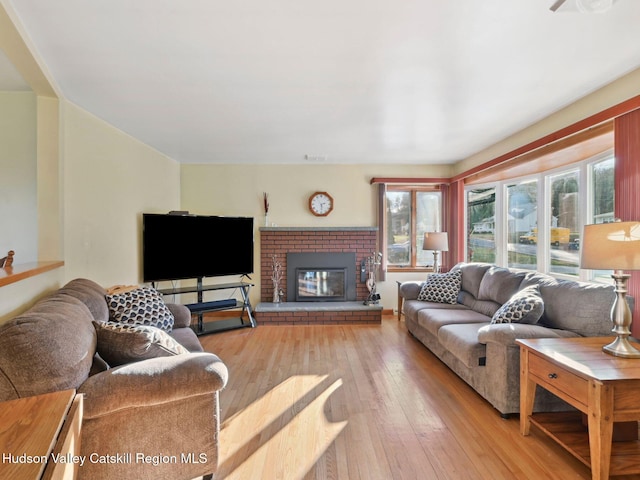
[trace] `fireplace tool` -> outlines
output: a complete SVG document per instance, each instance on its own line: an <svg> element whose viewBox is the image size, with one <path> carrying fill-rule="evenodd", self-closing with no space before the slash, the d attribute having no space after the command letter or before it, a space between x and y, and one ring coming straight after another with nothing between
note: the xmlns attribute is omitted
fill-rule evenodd
<svg viewBox="0 0 640 480"><path fill-rule="evenodd" d="M375 252L369 257L368 257L366 262L368 273L368 277L366 283L367 289L369 290L369 294L363 303L365 305L378 304L380 299L380 294L377 293L376 288L376 277L377 271L381 263L382 255L380 252L376 253Z"/></svg>

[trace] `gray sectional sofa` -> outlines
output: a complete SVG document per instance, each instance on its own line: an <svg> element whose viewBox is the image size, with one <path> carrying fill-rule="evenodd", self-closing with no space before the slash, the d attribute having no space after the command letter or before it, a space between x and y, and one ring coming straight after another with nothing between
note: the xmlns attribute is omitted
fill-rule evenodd
<svg viewBox="0 0 640 480"><path fill-rule="evenodd" d="M521 338L546 338L611 335L610 311L615 297L613 286L562 280L536 272L508 269L482 263L462 263L453 268L461 272L461 287L453 304L418 300L423 282L403 282L400 287L400 294L403 298L403 310L408 331L497 409L504 416L519 412L519 348L515 340ZM543 304L542 317L535 323L491 323L492 317L499 308L511 299L514 294L531 285L537 285ZM569 406L544 390L536 395L535 411L569 410Z"/></svg>

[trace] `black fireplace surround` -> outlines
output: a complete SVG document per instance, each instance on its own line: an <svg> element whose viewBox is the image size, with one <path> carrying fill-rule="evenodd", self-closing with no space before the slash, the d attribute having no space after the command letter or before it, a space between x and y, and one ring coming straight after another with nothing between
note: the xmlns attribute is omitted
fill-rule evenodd
<svg viewBox="0 0 640 480"><path fill-rule="evenodd" d="M287 279L286 302L325 302L356 301L356 253L315 252L313 253L287 253Z"/></svg>

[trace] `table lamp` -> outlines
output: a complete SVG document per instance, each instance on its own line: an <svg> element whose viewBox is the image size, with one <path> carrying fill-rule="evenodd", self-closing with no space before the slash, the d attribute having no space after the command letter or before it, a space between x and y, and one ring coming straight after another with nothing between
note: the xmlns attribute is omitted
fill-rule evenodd
<svg viewBox="0 0 640 480"><path fill-rule="evenodd" d="M433 250L434 260L433 271L437 273L441 270L438 261L439 251L448 251L448 236L447 232L427 232L424 236L423 246L423 250Z"/></svg>
<svg viewBox="0 0 640 480"><path fill-rule="evenodd" d="M629 358L640 358L640 351L629 342L628 338L631 333L632 313L626 301L627 282L630 277L624 270L640 270L640 221L631 221L623 222L617 222L589 225L585 225L581 245L581 268L597 270L613 270L612 278L614 279L616 297L611 312L611 319L614 326L612 332L616 335L616 339L611 343L603 347L603 351L614 356Z"/></svg>

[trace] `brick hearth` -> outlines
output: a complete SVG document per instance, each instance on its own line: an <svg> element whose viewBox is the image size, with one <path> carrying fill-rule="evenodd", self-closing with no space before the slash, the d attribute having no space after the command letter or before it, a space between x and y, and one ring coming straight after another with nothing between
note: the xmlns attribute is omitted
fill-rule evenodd
<svg viewBox="0 0 640 480"><path fill-rule="evenodd" d="M264 227L260 229L261 291L261 304L256 307L256 317L261 324L325 324L348 323L381 323L382 306L373 306L363 309L362 303L368 295L366 285L360 281L360 265L362 260L372 255L376 251L377 227L332 227L320 228ZM339 307L333 302L315 302L314 306L307 303L295 302L278 305L277 312L272 309L273 286L271 281L272 257L275 254L283 269L282 289L286 288L287 253L302 253L305 252L356 252L356 294L357 302L352 302L351 309L343 303Z"/></svg>

